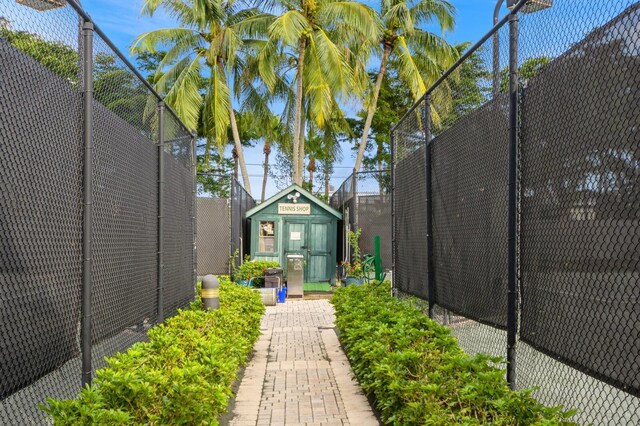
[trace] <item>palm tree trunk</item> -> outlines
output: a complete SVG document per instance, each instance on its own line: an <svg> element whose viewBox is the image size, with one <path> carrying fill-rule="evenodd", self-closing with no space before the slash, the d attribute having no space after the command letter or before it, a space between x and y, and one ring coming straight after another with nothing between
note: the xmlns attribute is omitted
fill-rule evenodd
<svg viewBox="0 0 640 426"><path fill-rule="evenodd" d="M204 170L205 172L209 171L209 173L212 169L210 162L211 164L211 145L208 139L207 140L205 144L204 165Z"/></svg>
<svg viewBox="0 0 640 426"><path fill-rule="evenodd" d="M380 202L382 202L383 192L383 176L382 169L383 171L382 165L382 161L379 156L378 165L378 180L379 188Z"/></svg>
<svg viewBox="0 0 640 426"><path fill-rule="evenodd" d="M236 154L238 163L242 174L244 187L247 192L251 194L250 182L244 157L242 145L241 143L234 111L232 103L230 98L230 106L229 111L230 121ZM226 81L226 75L222 58L218 57L217 60L217 65L220 73ZM237 180L237 166L235 174Z"/></svg>
<svg viewBox="0 0 640 426"><path fill-rule="evenodd" d="M305 131L306 123L304 107L304 102L301 109L301 119L299 147L298 172L299 177L300 175L300 181L303 182L304 180L304 172L305 150Z"/></svg>
<svg viewBox="0 0 640 426"><path fill-rule="evenodd" d="M329 187L330 185L329 180L330 182L329 175L329 163L327 159L325 162L325 174L324 178L325 182L325 197L328 201L329 197Z"/></svg>
<svg viewBox="0 0 640 426"><path fill-rule="evenodd" d="M362 135L354 168L355 172L359 172L360 170L366 147L368 138L368 134L372 123L373 117L377 108L377 103L382 83L386 70L387 62L391 52L391 45L385 45L384 52L379 71L377 77L372 102L369 108Z"/></svg>
<svg viewBox="0 0 640 426"><path fill-rule="evenodd" d="M230 122L236 151L240 168L242 174L244 187L247 192L251 194L250 182L244 158L242 146L236 122L234 109L230 105Z"/></svg>
<svg viewBox="0 0 640 426"><path fill-rule="evenodd" d="M269 157L271 150L270 144L271 144L270 140L267 138L265 142L264 150L263 151L265 156L264 161L264 173L262 187L261 198L261 202L265 202L266 184L267 186L268 173Z"/></svg>
<svg viewBox="0 0 640 426"><path fill-rule="evenodd" d="M310 157L309 164L309 165L307 169L309 172L309 176L310 192L314 193L313 192L313 182L314 172L316 169L316 162L314 157Z"/></svg>
<svg viewBox="0 0 640 426"><path fill-rule="evenodd" d="M303 75L304 61L306 50L306 37L300 38L299 54L297 68L297 77L296 100L294 135L293 146L293 183L300 185L302 184L301 174L298 173L299 169L299 157L300 139L302 111L303 83Z"/></svg>
<svg viewBox="0 0 640 426"><path fill-rule="evenodd" d="M232 158L234 163L233 176L235 180L238 180L238 157L236 148L234 147L232 150Z"/></svg>

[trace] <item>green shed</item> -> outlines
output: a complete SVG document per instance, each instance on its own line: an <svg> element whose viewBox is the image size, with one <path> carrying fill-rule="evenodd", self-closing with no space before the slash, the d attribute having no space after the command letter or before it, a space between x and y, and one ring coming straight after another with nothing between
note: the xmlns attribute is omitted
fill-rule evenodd
<svg viewBox="0 0 640 426"><path fill-rule="evenodd" d="M246 217L250 220L251 238L250 250L252 259L269 260L278 261L286 271L286 259L288 254L302 254L305 259L304 278L307 283L329 282L335 283L337 252L337 223L342 217L340 213L299 186L294 184L247 212Z"/></svg>

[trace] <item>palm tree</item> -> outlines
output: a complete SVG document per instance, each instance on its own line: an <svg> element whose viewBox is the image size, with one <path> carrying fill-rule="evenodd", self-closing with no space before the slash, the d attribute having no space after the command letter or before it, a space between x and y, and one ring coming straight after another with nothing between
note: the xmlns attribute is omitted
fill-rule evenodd
<svg viewBox="0 0 640 426"><path fill-rule="evenodd" d="M146 0L141 13L151 16L161 7L179 21L180 27L155 30L138 36L131 49L132 53L155 52L161 47L168 49L157 69L155 89L165 96L165 101L173 108L189 128L196 129L201 122L203 135L207 140L207 153L214 144L222 152L227 140L227 128L231 127L233 141L246 190L250 193L251 189L231 96L228 76L239 66L238 55L244 44L245 39L264 33L274 18L270 15L261 13L257 8L243 9L237 5L243 3L233 0Z"/></svg>
<svg viewBox="0 0 640 426"><path fill-rule="evenodd" d="M261 195L261 202L265 201L266 188L269 171L269 158L272 148L272 144L279 144L286 136L286 132L283 131L282 123L279 118L274 115L271 115L268 120L263 129L264 141L264 146L263 150L264 156L264 171Z"/></svg>
<svg viewBox="0 0 640 426"><path fill-rule="evenodd" d="M260 74L271 89L276 83L274 59L279 48L289 50L295 57L295 105L292 152L293 168L293 182L302 185L304 157L304 135L305 127L303 123L305 116L309 116L317 127L323 128L328 124L337 106L335 102L342 94L347 95L353 87L352 82L353 74L343 42L359 33L364 39L375 39L379 32L379 26L376 21L375 12L369 7L353 1L317 0L279 0L283 13L275 19L269 28L269 38L260 54L261 61Z"/></svg>
<svg viewBox="0 0 640 426"><path fill-rule="evenodd" d="M409 88L416 102L425 92L427 87L438 79L442 71L452 65L459 56L458 50L447 43L444 39L433 33L424 30L419 27L434 21L439 23L441 31L452 30L454 23L454 8L447 0L381 0L381 17L383 29L379 38L381 54L381 61L375 84L370 96L367 115L354 168L357 173L360 169L367 144L368 136L376 109L381 86L391 60L397 69L398 76Z"/></svg>
<svg viewBox="0 0 640 426"><path fill-rule="evenodd" d="M338 140L338 135L346 135L347 139L351 135L351 131L348 124L345 120L340 120L340 113L336 112L336 117L331 123L323 129L319 129L314 126L310 127L308 138L308 143L309 163L307 169L309 176L308 188L313 192L313 185L314 173L318 171L318 162L323 165L322 169L324 177L324 196L328 201L330 173L335 162L341 160L341 149Z"/></svg>
<svg viewBox="0 0 640 426"><path fill-rule="evenodd" d="M285 55L279 55L274 62L277 66L276 75L276 83L273 90L269 89L260 77L258 53L262 50L267 41L264 40L249 40L245 45L245 55L241 72L233 76L234 80L241 83L235 86L237 91L236 96L242 100L242 109L249 117L255 131L264 142L264 171L261 195L261 200L265 201L266 188L269 172L269 160L273 143L283 148L289 145L290 134L286 118L290 115L286 112L293 96L290 82L287 78L288 67ZM285 112L279 117L272 113L272 104L282 101L285 105Z"/></svg>

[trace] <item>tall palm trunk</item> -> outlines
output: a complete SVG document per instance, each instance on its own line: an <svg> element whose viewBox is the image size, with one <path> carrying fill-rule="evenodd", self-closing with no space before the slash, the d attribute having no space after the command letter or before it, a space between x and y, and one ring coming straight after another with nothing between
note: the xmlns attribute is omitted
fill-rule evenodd
<svg viewBox="0 0 640 426"><path fill-rule="evenodd" d="M265 141L265 145L263 151L265 156L264 159L264 171L262 187L261 198L261 202L265 202L265 196L268 176L269 162L269 156L271 152L271 143L268 137Z"/></svg>
<svg viewBox="0 0 640 426"><path fill-rule="evenodd" d="M379 155L378 166L378 175L379 191L380 199L382 202L383 192L383 172L382 174L383 168L382 161Z"/></svg>
<svg viewBox="0 0 640 426"><path fill-rule="evenodd" d="M309 176L310 192L313 192L313 183L314 173L316 169L316 162L314 157L310 157L309 164L307 169L309 172Z"/></svg>
<svg viewBox="0 0 640 426"><path fill-rule="evenodd" d="M325 163L324 188L325 197L328 201L329 197L329 188L330 184L329 173L329 161L327 160L326 159Z"/></svg>
<svg viewBox="0 0 640 426"><path fill-rule="evenodd" d="M251 190L249 177L243 153L242 147L235 117L235 113L233 108L231 105L230 110L230 122L234 141L234 145L237 153L238 161L240 168L242 174L244 187L247 192L251 195Z"/></svg>
<svg viewBox="0 0 640 426"><path fill-rule="evenodd" d="M391 51L391 45L385 45L383 56L377 77L372 102L369 108L363 131L354 168L355 172L359 172L361 167L362 162L367 143L369 130L370 130L374 114L377 108L377 103L383 79L386 72L386 67Z"/></svg>
<svg viewBox="0 0 640 426"><path fill-rule="evenodd" d="M299 148L298 153L299 151L298 166L298 174L300 177L300 181L303 182L304 180L304 174L305 148L305 136L306 120L304 108L304 102L301 109L301 122L299 139Z"/></svg>
<svg viewBox="0 0 640 426"><path fill-rule="evenodd" d="M299 158L300 138L302 114L303 82L303 77L304 61L306 50L306 38L302 37L300 40L298 61L297 68L297 75L296 100L294 135L293 146L293 182L298 185L302 185L301 173L299 173Z"/></svg>
<svg viewBox="0 0 640 426"><path fill-rule="evenodd" d="M230 106L229 110L230 122L237 158L237 163L238 163L242 174L244 187L247 192L251 194L250 182L244 157L243 150L236 121L235 114L231 100L230 101ZM221 74L226 82L226 72L225 74L222 58L218 57L217 61L217 65ZM237 178L237 170L236 172L236 180Z"/></svg>
<svg viewBox="0 0 640 426"><path fill-rule="evenodd" d="M238 180L238 160L237 149L234 147L232 150L232 158L234 163L233 176L236 179L234 180Z"/></svg>

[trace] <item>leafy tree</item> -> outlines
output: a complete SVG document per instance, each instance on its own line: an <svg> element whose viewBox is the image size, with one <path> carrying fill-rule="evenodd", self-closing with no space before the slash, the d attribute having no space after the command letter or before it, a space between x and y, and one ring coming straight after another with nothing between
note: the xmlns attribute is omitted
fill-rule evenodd
<svg viewBox="0 0 640 426"><path fill-rule="evenodd" d="M142 73L146 73L145 79L151 83L151 84L155 84L157 79L163 75L162 71L160 74L157 73L159 66L167 52L162 50L157 52L144 51L136 54L136 63L139 69Z"/></svg>
<svg viewBox="0 0 640 426"><path fill-rule="evenodd" d="M443 86L448 95L446 102L439 102L434 106L440 119L435 125L437 129L441 131L453 125L457 120L478 108L490 99L491 93L491 87L483 83L491 80L491 74L485 61L481 50L469 56L454 74ZM467 42L457 47L461 54L468 46Z"/></svg>
<svg viewBox="0 0 640 426"><path fill-rule="evenodd" d="M518 70L518 80L520 87L526 87L528 81L540 73L541 70L553 60L549 57L543 56L541 57L535 57L529 58L522 63ZM508 66L501 71L501 84L500 91L505 93L508 92L509 86L509 73Z"/></svg>
<svg viewBox="0 0 640 426"><path fill-rule="evenodd" d="M129 69L119 62L118 58L114 54L98 53L94 59L94 98L103 105L133 126L140 129L150 131L145 124L145 110L150 99L148 92L143 83ZM152 107L155 108L155 99L151 99Z"/></svg>
<svg viewBox="0 0 640 426"><path fill-rule="evenodd" d="M121 63L115 54L99 53L94 56L94 98L101 104L135 127L148 130L144 124L144 112L148 98L146 90L143 85L132 72ZM0 28L0 37L11 45L28 55L55 74L68 82L72 86L77 86L79 82L79 56L75 48L60 42L45 41L39 35L26 32L12 30L6 21Z"/></svg>
<svg viewBox="0 0 640 426"><path fill-rule="evenodd" d="M9 22L5 20L0 25L0 36L3 40L31 57L55 74L67 81L73 86L77 86L79 82L79 56L75 49L61 42L44 41L39 35L23 31L12 30Z"/></svg>
<svg viewBox="0 0 640 426"><path fill-rule="evenodd" d="M221 155L217 149L212 149L209 158L211 158L211 163L205 163L205 155L198 155L197 160L197 169L198 173L197 180L197 190L198 194L209 194L215 197L226 198L230 197L230 178L233 168L233 161Z"/></svg>
<svg viewBox="0 0 640 426"><path fill-rule="evenodd" d="M383 26L380 36L381 61L374 86L368 104L368 111L364 126L354 169L359 172L366 148L369 131L371 127L384 77L390 64L396 68L398 78L406 84L415 100L424 94L427 87L438 79L442 71L452 65L459 55L457 50L436 34L422 29L422 25L437 21L442 31L450 30L454 24L454 8L447 0L381 0L381 18Z"/></svg>
<svg viewBox="0 0 640 426"><path fill-rule="evenodd" d="M365 153L373 151L373 155L363 157L363 165L366 170L383 170L390 162L390 138L389 129L402 118L414 101L407 85L399 79L395 71L391 70L381 84L376 110L371 120L371 130L368 135ZM351 120L355 135L358 139L353 149L357 152L359 148L358 142L362 139L365 122L368 116L368 110L363 110L358 113L358 120ZM372 81L377 79L377 74L369 73Z"/></svg>

